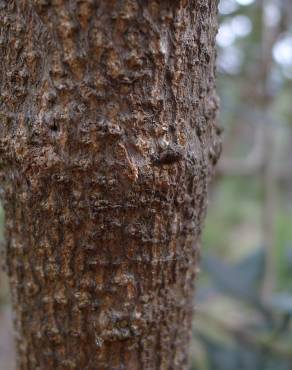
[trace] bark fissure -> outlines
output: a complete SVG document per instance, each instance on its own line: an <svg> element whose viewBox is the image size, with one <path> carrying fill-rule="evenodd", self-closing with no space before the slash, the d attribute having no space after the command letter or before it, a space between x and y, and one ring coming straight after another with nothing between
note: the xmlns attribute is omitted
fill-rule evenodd
<svg viewBox="0 0 292 370"><path fill-rule="evenodd" d="M60 0L12 1L1 3L0 54L3 66L0 83L1 93L0 170L6 219L7 261L16 320L18 359L18 369L128 369L185 369L192 314L194 282L199 250L199 242L206 205L208 180L221 149L216 126L217 101L214 80L216 20L217 1L159 1L115 0L111 1L77 0L66 1Z"/></svg>

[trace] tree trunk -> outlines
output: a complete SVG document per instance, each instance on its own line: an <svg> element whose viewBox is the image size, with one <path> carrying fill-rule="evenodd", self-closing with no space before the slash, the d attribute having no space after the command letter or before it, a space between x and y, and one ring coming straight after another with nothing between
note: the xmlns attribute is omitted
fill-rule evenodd
<svg viewBox="0 0 292 370"><path fill-rule="evenodd" d="M214 90L215 35L217 28L216 13L217 1L209 0L12 0L0 2L1 42L1 120L0 143L3 198L6 216L7 264L10 279L17 337L18 370L79 369L93 370L114 369L186 369L193 305L193 291L202 221L205 214L208 182L221 148L215 123L218 103Z"/></svg>

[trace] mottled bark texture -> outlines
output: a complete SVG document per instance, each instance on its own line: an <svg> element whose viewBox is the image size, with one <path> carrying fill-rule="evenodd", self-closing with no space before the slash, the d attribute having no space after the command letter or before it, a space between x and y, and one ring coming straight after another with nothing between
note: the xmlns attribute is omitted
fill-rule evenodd
<svg viewBox="0 0 292 370"><path fill-rule="evenodd" d="M2 187L6 218L7 260L16 319L18 366L22 370L73 369L101 370L106 369L144 370L149 369L186 369L193 303L193 291L202 221L205 213L208 181L220 150L216 120L217 102L214 90L214 73L217 0L1 0L0 4L1 40L1 127L0 138Z"/></svg>

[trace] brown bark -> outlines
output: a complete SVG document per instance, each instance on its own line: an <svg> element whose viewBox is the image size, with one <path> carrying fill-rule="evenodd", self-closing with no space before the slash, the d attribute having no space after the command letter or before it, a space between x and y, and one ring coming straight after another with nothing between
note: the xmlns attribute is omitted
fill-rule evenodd
<svg viewBox="0 0 292 370"><path fill-rule="evenodd" d="M6 217L7 259L16 323L19 369L97 369L185 369L192 314L193 289L202 221L205 213L209 176L221 150L215 125L217 102L214 90L214 40L217 28L216 13L217 1L211 0L82 0L11 0L1 2L1 122L0 143L3 195Z"/></svg>

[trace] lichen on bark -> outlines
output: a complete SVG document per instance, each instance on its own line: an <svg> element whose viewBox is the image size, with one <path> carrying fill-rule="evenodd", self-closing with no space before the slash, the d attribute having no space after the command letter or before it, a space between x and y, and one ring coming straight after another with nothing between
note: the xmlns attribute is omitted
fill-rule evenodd
<svg viewBox="0 0 292 370"><path fill-rule="evenodd" d="M214 81L215 47L217 1L209 0L100 0L20 0L0 1L0 56L3 68L0 72L1 109L0 147L2 196L6 214L7 262L14 307L19 369L86 369L91 370L116 369L186 369L193 303L194 281L197 267L200 235L206 208L208 182L220 152L220 142L216 125L217 100Z"/></svg>

